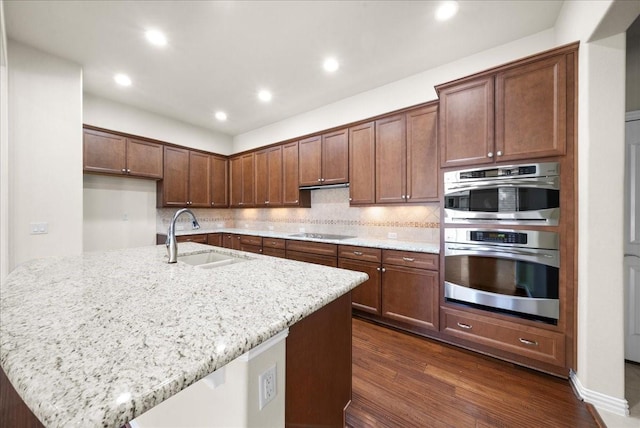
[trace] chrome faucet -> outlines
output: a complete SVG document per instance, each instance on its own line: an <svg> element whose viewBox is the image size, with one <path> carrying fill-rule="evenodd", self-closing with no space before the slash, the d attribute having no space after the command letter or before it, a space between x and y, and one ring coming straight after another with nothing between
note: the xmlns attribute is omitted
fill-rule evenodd
<svg viewBox="0 0 640 428"><path fill-rule="evenodd" d="M193 229L199 229L200 226L193 212L186 208L184 208L177 211L174 215L170 223L168 230L166 243L169 259L168 263L177 263L177 255L178 251L176 238L175 233L175 224L179 216L184 213L188 213L192 218Z"/></svg>

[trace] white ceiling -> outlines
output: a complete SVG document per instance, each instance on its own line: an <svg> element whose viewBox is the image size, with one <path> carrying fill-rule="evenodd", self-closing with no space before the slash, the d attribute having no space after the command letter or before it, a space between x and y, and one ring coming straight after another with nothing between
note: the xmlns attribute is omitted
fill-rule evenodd
<svg viewBox="0 0 640 428"><path fill-rule="evenodd" d="M63 1L20 1L4 0L8 37L83 65L84 91L231 135L236 135L333 102L437 66L553 27L563 1L461 1L458 15L448 22L437 22L433 18L438 1ZM168 46L161 48L148 45L143 32L150 27L161 29L168 36ZM336 56L342 64L337 73L328 76L321 67L324 56ZM117 87L112 78L117 71L127 73L134 81L130 88ZM255 99L260 87L269 88L275 96L268 105ZM218 110L225 110L230 118L224 123L216 121L212 114Z"/></svg>

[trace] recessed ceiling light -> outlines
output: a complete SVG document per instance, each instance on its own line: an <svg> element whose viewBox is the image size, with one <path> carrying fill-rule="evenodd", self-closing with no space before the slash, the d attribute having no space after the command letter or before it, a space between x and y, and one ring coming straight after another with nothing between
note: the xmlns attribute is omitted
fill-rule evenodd
<svg viewBox="0 0 640 428"><path fill-rule="evenodd" d="M146 31L145 35L147 40L152 44L158 46L165 46L167 43L167 38L161 31L151 29Z"/></svg>
<svg viewBox="0 0 640 428"><path fill-rule="evenodd" d="M323 66L323 68L328 72L334 72L338 70L339 66L339 65L338 61L334 58L328 58L324 61Z"/></svg>
<svg viewBox="0 0 640 428"><path fill-rule="evenodd" d="M266 102L267 102L271 101L272 97L272 95L270 91L266 90L263 89L258 92L258 97L261 101Z"/></svg>
<svg viewBox="0 0 640 428"><path fill-rule="evenodd" d="M220 121L226 121L227 119L227 115L226 113L222 111L219 111L215 113L215 118Z"/></svg>
<svg viewBox="0 0 640 428"><path fill-rule="evenodd" d="M459 6L457 1L443 1L440 5L436 10L435 15L436 19L440 21L445 21L453 17L457 13Z"/></svg>
<svg viewBox="0 0 640 428"><path fill-rule="evenodd" d="M114 76L114 81L118 84L122 86L130 86L132 83L131 79L125 74L119 73Z"/></svg>

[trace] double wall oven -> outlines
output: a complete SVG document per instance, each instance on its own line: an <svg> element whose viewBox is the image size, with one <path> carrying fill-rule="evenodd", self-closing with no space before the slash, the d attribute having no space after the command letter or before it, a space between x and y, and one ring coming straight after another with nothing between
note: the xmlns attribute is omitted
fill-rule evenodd
<svg viewBox="0 0 640 428"><path fill-rule="evenodd" d="M444 251L445 258L444 281L445 300L557 325L560 311L559 290L559 277L560 262L558 233L548 228L531 228L531 226L556 226L560 215L559 196L560 187L558 163L539 163L445 172L445 214Z"/></svg>

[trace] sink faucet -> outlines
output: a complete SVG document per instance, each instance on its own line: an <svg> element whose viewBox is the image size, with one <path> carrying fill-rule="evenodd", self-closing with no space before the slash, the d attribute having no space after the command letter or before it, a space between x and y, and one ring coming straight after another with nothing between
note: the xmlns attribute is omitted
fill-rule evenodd
<svg viewBox="0 0 640 428"><path fill-rule="evenodd" d="M167 235L166 245L168 253L169 259L168 263L177 263L177 255L178 251L176 238L175 233L175 224L179 216L184 213L188 213L192 219L193 229L199 229L200 226L193 212L186 208L184 208L177 211L174 215L170 223Z"/></svg>

